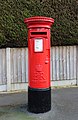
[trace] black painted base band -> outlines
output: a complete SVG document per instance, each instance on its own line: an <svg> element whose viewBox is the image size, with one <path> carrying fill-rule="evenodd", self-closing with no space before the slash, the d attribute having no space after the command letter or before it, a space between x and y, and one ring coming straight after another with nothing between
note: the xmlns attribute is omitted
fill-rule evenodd
<svg viewBox="0 0 78 120"><path fill-rule="evenodd" d="M28 87L28 111L35 113L43 113L48 111L51 110L51 88L45 89L35 89Z"/></svg>

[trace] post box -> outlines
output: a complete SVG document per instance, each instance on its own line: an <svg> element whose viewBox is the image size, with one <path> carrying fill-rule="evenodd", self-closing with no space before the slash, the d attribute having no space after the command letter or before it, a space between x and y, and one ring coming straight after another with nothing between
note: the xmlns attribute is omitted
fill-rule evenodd
<svg viewBox="0 0 78 120"><path fill-rule="evenodd" d="M31 112L37 113L41 113L49 111L51 108L51 93L50 76L50 30L51 26L54 22L54 19L46 17L39 16L35 16L35 17L26 18L24 21L24 22L27 26L28 30L28 77L29 81L28 92L28 110Z"/></svg>

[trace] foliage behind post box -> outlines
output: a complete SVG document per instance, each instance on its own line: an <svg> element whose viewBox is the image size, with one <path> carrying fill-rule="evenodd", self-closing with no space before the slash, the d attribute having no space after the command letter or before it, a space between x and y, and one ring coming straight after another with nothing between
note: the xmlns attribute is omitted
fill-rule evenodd
<svg viewBox="0 0 78 120"><path fill-rule="evenodd" d="M6 0L0 0L0 47L26 47L27 45L27 31L25 26L23 22L24 18L27 18L33 16L44 16L51 17L55 19L55 23L52 30L51 41L52 45L77 45L78 43L78 13L77 15L78 7L78 1L76 0Z"/></svg>

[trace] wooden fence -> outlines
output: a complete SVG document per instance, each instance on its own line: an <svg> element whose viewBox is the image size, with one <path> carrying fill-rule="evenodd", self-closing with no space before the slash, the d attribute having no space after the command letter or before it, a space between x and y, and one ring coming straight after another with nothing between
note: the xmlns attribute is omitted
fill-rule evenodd
<svg viewBox="0 0 78 120"><path fill-rule="evenodd" d="M0 49L0 91L8 91L19 90L23 90L23 89L27 90L28 84L28 48L8 48L4 49ZM51 85L53 86L70 85L76 85L78 82L78 65L77 60L78 62L78 46L56 46L51 48Z"/></svg>

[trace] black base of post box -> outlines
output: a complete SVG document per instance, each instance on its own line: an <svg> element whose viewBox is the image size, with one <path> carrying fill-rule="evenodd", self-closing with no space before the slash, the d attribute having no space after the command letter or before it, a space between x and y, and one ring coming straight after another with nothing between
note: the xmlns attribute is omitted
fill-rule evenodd
<svg viewBox="0 0 78 120"><path fill-rule="evenodd" d="M43 89L35 89L28 87L28 110L29 112L38 113L43 113L48 111L51 110L51 88Z"/></svg>

